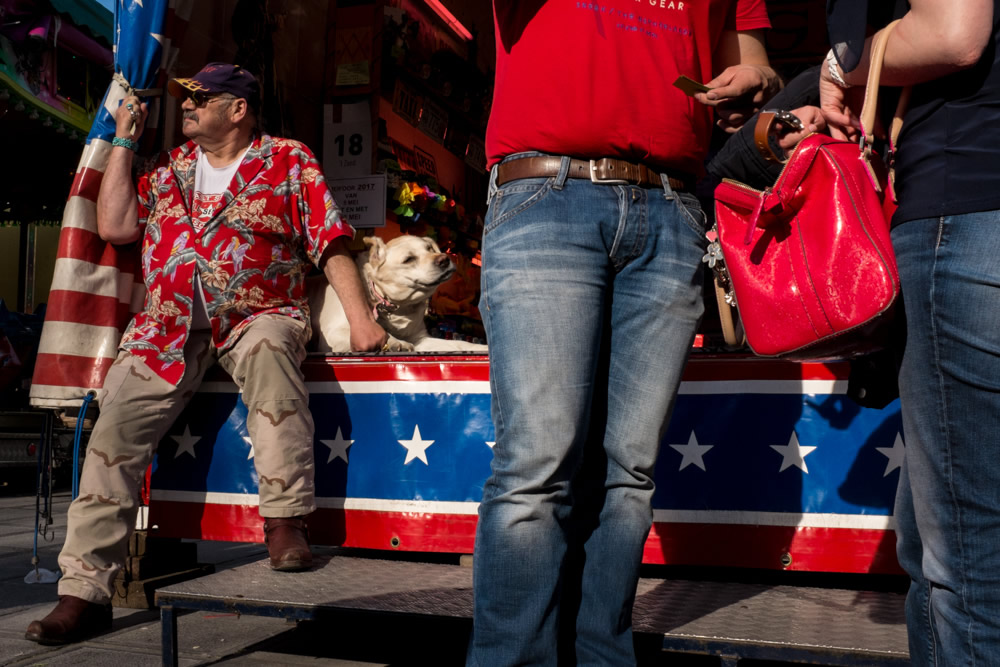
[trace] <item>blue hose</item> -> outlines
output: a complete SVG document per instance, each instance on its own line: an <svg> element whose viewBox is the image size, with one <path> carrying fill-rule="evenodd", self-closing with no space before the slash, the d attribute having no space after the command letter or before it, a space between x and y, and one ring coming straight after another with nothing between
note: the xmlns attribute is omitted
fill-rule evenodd
<svg viewBox="0 0 1000 667"><path fill-rule="evenodd" d="M90 403L96 396L96 392L92 390L84 397L78 416L75 431L73 450L71 497L75 500L79 493L79 450L82 437L83 425L86 414Z"/></svg>

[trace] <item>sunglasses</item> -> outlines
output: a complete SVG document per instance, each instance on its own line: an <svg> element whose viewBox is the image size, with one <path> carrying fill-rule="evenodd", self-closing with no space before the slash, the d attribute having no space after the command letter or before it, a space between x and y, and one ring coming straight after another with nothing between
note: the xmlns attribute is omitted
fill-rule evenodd
<svg viewBox="0 0 1000 667"><path fill-rule="evenodd" d="M192 101L193 104L197 107L201 107L210 103L216 100L228 100L237 99L233 96L226 93L215 93L217 94L206 93L199 91L187 91L186 98Z"/></svg>

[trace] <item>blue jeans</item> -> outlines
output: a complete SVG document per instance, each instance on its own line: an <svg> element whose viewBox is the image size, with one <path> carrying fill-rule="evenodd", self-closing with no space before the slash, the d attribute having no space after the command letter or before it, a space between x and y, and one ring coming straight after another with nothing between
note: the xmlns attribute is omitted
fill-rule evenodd
<svg viewBox="0 0 1000 667"><path fill-rule="evenodd" d="M481 311L490 347L490 377L496 442L480 508L474 560L474 627L469 665L634 665L631 616L644 544L652 522L653 469L702 310L702 258L706 245L703 215L693 195L673 193L665 179L662 188L603 185L566 177L567 160L559 176L516 180L496 188L492 179L483 246Z"/></svg>
<svg viewBox="0 0 1000 667"><path fill-rule="evenodd" d="M892 237L900 270L907 325L907 340L899 378L906 456L895 508L899 561L912 579L906 606L912 665L1000 665L1000 211L909 221L893 230Z"/></svg>

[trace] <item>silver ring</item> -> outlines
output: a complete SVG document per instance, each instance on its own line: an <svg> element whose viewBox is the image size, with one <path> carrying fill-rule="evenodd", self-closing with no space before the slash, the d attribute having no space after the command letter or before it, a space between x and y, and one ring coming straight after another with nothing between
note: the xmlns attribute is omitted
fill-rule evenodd
<svg viewBox="0 0 1000 667"><path fill-rule="evenodd" d="M133 106L132 103L127 103L125 106L127 107L125 108L131 112L133 110Z"/></svg>

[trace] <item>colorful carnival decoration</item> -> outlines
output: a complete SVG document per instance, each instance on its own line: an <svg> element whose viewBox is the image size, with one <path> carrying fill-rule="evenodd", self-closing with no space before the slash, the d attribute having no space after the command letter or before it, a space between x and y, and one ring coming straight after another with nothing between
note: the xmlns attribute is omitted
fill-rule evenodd
<svg viewBox="0 0 1000 667"><path fill-rule="evenodd" d="M416 181L408 181L401 184L397 189L394 195L395 203L399 204L393 209L393 213L403 218L411 218L410 222L417 222L423 212L430 211L438 213L438 218L449 218L457 213L459 208L456 200L449 197L446 193L433 191L430 185L422 185Z"/></svg>

